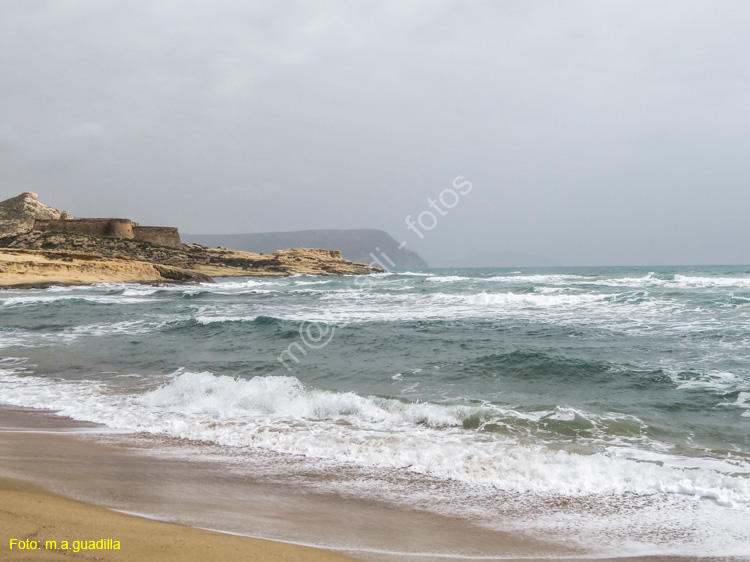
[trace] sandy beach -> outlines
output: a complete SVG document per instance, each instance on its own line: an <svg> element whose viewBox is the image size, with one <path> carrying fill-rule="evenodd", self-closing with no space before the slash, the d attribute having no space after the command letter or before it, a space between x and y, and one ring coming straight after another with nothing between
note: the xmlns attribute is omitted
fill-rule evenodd
<svg viewBox="0 0 750 562"><path fill-rule="evenodd" d="M183 561L274 560L335 562L353 559L334 552L275 541L257 539L210 531L115 511L93 503L118 504L114 498L105 501L106 489L123 499L132 482L117 475L128 471L135 480L144 474L136 458L130 464L112 448L109 459L96 454L105 449L72 437L96 429L94 425L76 423L44 413L12 408L0 408L0 473L10 472L24 479L0 477L0 560L68 560L82 557L106 561L178 560ZM50 488L67 491L69 495L88 498L89 502L76 501L51 492ZM108 540L92 550L82 548L87 541ZM98 472L102 477L98 484L90 480ZM87 488L90 494L80 494L81 488ZM44 487L28 481L45 482ZM92 485L80 485L87 479ZM152 485L157 483L152 473ZM68 549L62 548L67 540Z"/></svg>
<svg viewBox="0 0 750 562"><path fill-rule="evenodd" d="M341 562L353 559L331 552L288 544L227 535L119 513L97 506L64 498L22 481L0 478L0 522L0 558L4 560L70 560L84 558L106 561L188 561L267 560ZM94 541L94 548L90 550L90 541Z"/></svg>
<svg viewBox="0 0 750 562"><path fill-rule="evenodd" d="M115 560L148 560L140 554L176 550L178 544L212 544L226 540L226 548L214 560L303 560L346 559L336 554L289 547L296 558L287 556L284 544L209 533L177 525L166 525L175 535L160 531L161 523L107 511L106 507L194 527L213 529L305 545L328 546L356 559L376 561L413 560L464 560L547 559L576 552L507 533L490 532L461 520L328 493L317 493L294 482L276 483L211 461L182 459L180 444L165 454L171 443L155 443L151 436L137 436L107 432L94 424L77 422L45 412L3 406L0 410L0 476L16 479L3 481L3 505L19 505L3 512L13 523L9 527L17 536L2 536L2 557L6 554L10 538L41 537L52 540L75 540L124 537L120 544L135 545L134 537L149 535L151 542L139 542L139 551L106 551L101 554ZM225 555L246 544L249 552L268 552L270 557L233 558ZM33 482L43 488L19 483L18 479ZM61 510L45 506L67 506ZM212 560L198 555L195 560ZM274 555L276 546L284 547ZM62 496L86 502L66 500Z"/></svg>
<svg viewBox="0 0 750 562"><path fill-rule="evenodd" d="M0 560L66 560L84 556L99 560L241 560L328 561L358 559L376 561L415 560L423 561L591 559L584 552L473 526L464 521L381 504L310 492L292 483L281 487L198 460L187 461L172 454L152 455L151 437L108 432L93 424L77 422L45 412L4 406L0 410L0 542ZM74 541L104 540L119 541L119 549L74 552ZM38 541L38 550L9 549L11 539ZM688 558L642 557L629 560L672 561ZM314 548L307 545L336 547L341 553ZM58 550L45 549L46 541L56 541ZM224 533L262 536L272 541ZM226 533L211 532L202 529L219 529ZM67 540L68 550L59 548Z"/></svg>

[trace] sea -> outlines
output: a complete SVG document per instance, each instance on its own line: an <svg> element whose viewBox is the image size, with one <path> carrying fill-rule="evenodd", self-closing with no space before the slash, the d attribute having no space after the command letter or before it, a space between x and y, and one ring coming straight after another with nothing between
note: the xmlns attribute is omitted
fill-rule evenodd
<svg viewBox="0 0 750 562"><path fill-rule="evenodd" d="M168 437L171 442L199 443L204 455L232 453L232 464L272 458L268 470L288 470L290 480L304 474L306 486L333 486L349 495L465 519L477 525L583 546L602 555L750 556L750 266L710 267L619 267L426 270L349 277L221 278L216 283L162 286L117 284L0 291L0 403L46 410L121 431Z"/></svg>

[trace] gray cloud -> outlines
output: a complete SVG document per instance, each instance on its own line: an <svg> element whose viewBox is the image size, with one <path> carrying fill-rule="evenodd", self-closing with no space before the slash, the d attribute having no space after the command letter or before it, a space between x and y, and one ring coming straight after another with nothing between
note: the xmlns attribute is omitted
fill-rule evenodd
<svg viewBox="0 0 750 562"><path fill-rule="evenodd" d="M750 263L748 175L750 67L747 62L750 5L740 1L586 2L503 1L321 2L126 2L91 0L6 1L0 7L0 197L26 190L40 192L42 200L80 215L125 215L145 223L170 223L187 232L243 232L321 228L382 228L432 258L499 250L545 255L563 264ZM421 241L406 231L405 216L417 215L460 174L475 186Z"/></svg>

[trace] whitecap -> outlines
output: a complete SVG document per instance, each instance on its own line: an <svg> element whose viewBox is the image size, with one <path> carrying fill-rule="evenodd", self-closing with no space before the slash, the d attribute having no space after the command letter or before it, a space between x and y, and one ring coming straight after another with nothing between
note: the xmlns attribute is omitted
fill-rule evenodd
<svg viewBox="0 0 750 562"><path fill-rule="evenodd" d="M350 392L330 392L307 387L291 376L265 376L246 380L204 373L179 372L166 385L140 395L111 394L102 382L57 382L31 376L17 377L7 370L0 370L5 403L57 410L59 414L124 430L141 431L232 446L252 447L363 466L405 470L438 478L522 493L527 492L573 496L621 494L668 494L705 498L727 507L750 505L750 479L737 475L737 466L731 474L699 466L671 466L604 453L583 455L520 442L512 436L465 430L462 421L480 411L478 406L442 405L363 396ZM557 411L558 418L569 418L575 412ZM740 397L743 405L750 399L749 393Z"/></svg>

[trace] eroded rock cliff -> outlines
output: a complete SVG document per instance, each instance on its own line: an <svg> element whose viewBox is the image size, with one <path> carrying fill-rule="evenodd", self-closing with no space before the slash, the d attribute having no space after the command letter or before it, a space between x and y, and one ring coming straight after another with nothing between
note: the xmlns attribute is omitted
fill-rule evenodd
<svg viewBox="0 0 750 562"><path fill-rule="evenodd" d="M338 251L332 250L296 248L278 251L269 255L232 250L227 248L208 248L195 244L172 248L140 241L84 234L30 231L0 238L0 254L21 250L53 253L57 255L73 254L97 256L110 259L121 259L170 268L172 278L162 271L157 275L140 279L144 281L161 281L167 279L183 281L207 280L199 276L285 276L295 274L326 275L357 275L373 273L381 270L343 259ZM10 286L20 281L8 281L7 264L0 264L0 286ZM34 284L32 265L27 264L24 284ZM48 283L50 276L45 274L45 279L39 282ZM43 272L50 271L49 266L44 265ZM172 270L183 273L176 276ZM118 278L113 278L112 282L120 282Z"/></svg>
<svg viewBox="0 0 750 562"><path fill-rule="evenodd" d="M38 194L31 192L26 192L14 197L0 202L0 236L6 236L30 230L36 220L51 220L72 218L69 213L48 206L38 201Z"/></svg>
<svg viewBox="0 0 750 562"><path fill-rule="evenodd" d="M131 283L140 282L212 282L211 278L205 275L168 266L124 258L107 258L100 255L68 252L22 250L0 250L0 287L42 287L52 285L72 285L111 282Z"/></svg>

